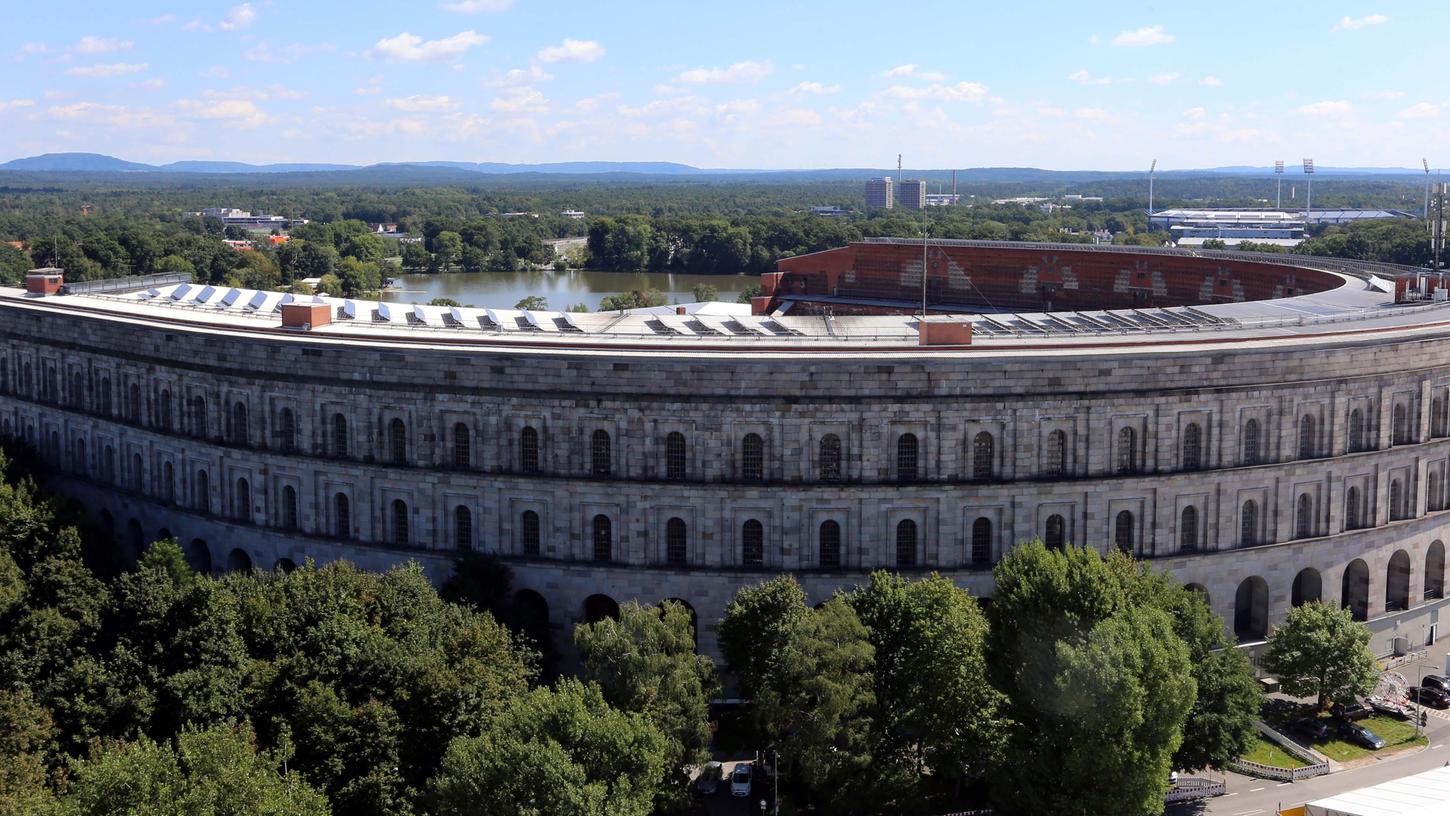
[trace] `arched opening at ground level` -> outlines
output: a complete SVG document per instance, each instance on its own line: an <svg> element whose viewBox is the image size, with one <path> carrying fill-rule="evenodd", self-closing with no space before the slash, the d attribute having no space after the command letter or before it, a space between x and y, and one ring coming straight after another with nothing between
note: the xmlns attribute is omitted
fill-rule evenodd
<svg viewBox="0 0 1450 816"><path fill-rule="evenodd" d="M142 526L137 519L133 518L127 520L126 529L126 536L124 544L126 557L129 563L137 562L144 552L145 544L145 538Z"/></svg>
<svg viewBox="0 0 1450 816"><path fill-rule="evenodd" d="M610 596L602 594L594 594L585 599L582 610L584 623L595 623L605 618L618 619L619 615L619 604Z"/></svg>
<svg viewBox="0 0 1450 816"><path fill-rule="evenodd" d="M292 559L283 557L277 560L274 566L274 570L285 573L291 573L297 569L297 565Z"/></svg>
<svg viewBox="0 0 1450 816"><path fill-rule="evenodd" d="M228 570L232 572L251 572L253 565L251 557L241 548L235 548L228 554L227 563Z"/></svg>
<svg viewBox="0 0 1450 816"><path fill-rule="evenodd" d="M1432 542L1427 551L1425 563L1424 586L1424 598L1427 600L1444 598L1445 548L1443 542L1437 540Z"/></svg>
<svg viewBox="0 0 1450 816"><path fill-rule="evenodd" d="M1411 568L1408 554L1403 550L1397 550L1392 556L1388 565L1386 577L1386 611L1398 611L1408 609L1410 593L1409 589Z"/></svg>
<svg viewBox="0 0 1450 816"><path fill-rule="evenodd" d="M212 572L212 557L208 546L205 541L199 538L195 538L183 547L183 553L188 564L196 571L204 574Z"/></svg>
<svg viewBox="0 0 1450 816"><path fill-rule="evenodd" d="M665 600L679 605L685 609L689 616L692 639L695 650L698 651L699 641L698 616L693 606L684 600L679 598L669 598Z"/></svg>
<svg viewBox="0 0 1450 816"><path fill-rule="evenodd" d="M1262 640L1267 636L1268 620L1268 597L1267 584L1261 577L1253 576L1243 580L1237 589L1235 601L1234 630L1236 635L1241 642Z"/></svg>
<svg viewBox="0 0 1450 816"><path fill-rule="evenodd" d="M1312 568L1304 568L1296 576L1292 585L1291 602L1292 606L1295 607L1322 600L1322 579L1319 572Z"/></svg>
<svg viewBox="0 0 1450 816"><path fill-rule="evenodd" d="M1346 568L1343 576L1341 588L1341 607L1350 609L1353 619L1357 621L1364 621L1368 619L1369 573L1367 564L1362 559L1354 559Z"/></svg>

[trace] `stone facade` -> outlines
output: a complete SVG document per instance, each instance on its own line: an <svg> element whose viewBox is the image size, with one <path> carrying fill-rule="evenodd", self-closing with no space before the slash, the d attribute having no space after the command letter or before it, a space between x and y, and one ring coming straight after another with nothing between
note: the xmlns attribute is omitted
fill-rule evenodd
<svg viewBox="0 0 1450 816"><path fill-rule="evenodd" d="M608 348L563 350L411 347L294 335L208 331L0 299L0 431L28 439L65 474L58 484L83 499L133 547L166 532L182 540L198 563L217 569L343 558L374 568L414 558L441 579L459 547L500 555L513 565L519 589L540 593L560 634L583 616L587 597L686 600L700 617L702 650L716 653L712 625L737 587L778 571L795 572L816 601L859 581L870 569L940 570L981 596L992 593L990 565L1018 540L1055 537L1107 551L1120 545L1207 592L1212 606L1251 641L1287 612L1300 571L1316 570L1325 600L1348 598L1383 632L1423 639L1440 612L1450 454L1450 355L1439 328L1291 343L1246 341L1219 345L925 355L657 353ZM840 526L839 566L822 560L821 530L828 521ZM683 562L672 562L665 528L676 517L686 526ZM685 437L684 474L672 473L665 440L674 431ZM826 435L840 440L840 478L821 458ZM988 522L987 557L973 559L973 532ZM759 566L747 550L750 524L761 529ZM537 554L525 537L528 511L538 519ZM536 472L524 445L525 428L538 438ZM760 437L759 477L745 438ZM597 438L607 438L609 465L602 468ZM1348 530L1350 489L1360 503ZM973 445L989 433L989 455Z"/></svg>

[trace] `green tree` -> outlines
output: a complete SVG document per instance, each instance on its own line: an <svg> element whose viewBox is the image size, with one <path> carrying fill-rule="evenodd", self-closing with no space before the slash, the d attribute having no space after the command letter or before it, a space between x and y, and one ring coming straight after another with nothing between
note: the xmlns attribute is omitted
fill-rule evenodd
<svg viewBox="0 0 1450 816"><path fill-rule="evenodd" d="M451 272L453 265L461 259L463 244L462 238L457 232L449 231L442 231L433 240L434 265L443 272Z"/></svg>
<svg viewBox="0 0 1450 816"><path fill-rule="evenodd" d="M367 263L374 263L381 262L386 254L386 245L382 239L370 233L363 232L352 235L341 249L341 256L346 257L352 257Z"/></svg>
<svg viewBox="0 0 1450 816"><path fill-rule="evenodd" d="M762 290L759 285L750 285L741 291L737 298L737 303L747 304L751 303L752 298L761 296Z"/></svg>
<svg viewBox="0 0 1450 816"><path fill-rule="evenodd" d="M587 304L582 302L566 307L565 311L571 313L588 313L591 311Z"/></svg>
<svg viewBox="0 0 1450 816"><path fill-rule="evenodd" d="M344 293L342 282L340 278L334 274L329 274L322 277L319 281L317 288L317 293L334 297L343 297Z"/></svg>
<svg viewBox="0 0 1450 816"><path fill-rule="evenodd" d="M449 747L439 772L430 784L435 813L439 816L643 816L653 812L654 781L664 776L666 757L665 740L643 715L622 712L608 705L599 687L565 679L555 688L536 688L502 715L497 723L479 736L457 738Z"/></svg>
<svg viewBox="0 0 1450 816"><path fill-rule="evenodd" d="M445 297L438 297L429 301L429 305L435 306L452 307L456 308L463 306L460 302L454 299Z"/></svg>
<svg viewBox="0 0 1450 816"><path fill-rule="evenodd" d="M787 644L806 615L805 593L792 576L782 575L759 584L740 588L725 609L725 615L716 629L722 654L741 685L742 695L753 698L782 670L780 663Z"/></svg>
<svg viewBox="0 0 1450 816"><path fill-rule="evenodd" d="M1268 647L1263 664L1265 669L1279 678L1283 691L1294 696L1315 696L1322 704L1330 700L1345 702L1372 690L1379 676L1378 667L1368 647L1371 635L1367 627L1353 619L1350 609L1337 607L1321 602L1313 602L1291 609L1284 623L1274 628L1268 639Z"/></svg>
<svg viewBox="0 0 1450 816"><path fill-rule="evenodd" d="M24 275L31 267L29 256L22 250L6 243L0 242L0 283L11 285L18 283L22 280Z"/></svg>
<svg viewBox="0 0 1450 816"><path fill-rule="evenodd" d="M319 278L334 271L338 267L339 255L335 248L326 244L314 242L301 242L301 246L297 250L295 277L310 278Z"/></svg>
<svg viewBox="0 0 1450 816"><path fill-rule="evenodd" d="M1014 724L993 778L992 795L1002 813L1103 814L1161 814L1171 761L1181 742L1184 722L1196 694L1187 647L1174 631L1172 618L1159 608L1134 602L1131 570L1103 559L1095 550L1073 547L1054 552L1034 541L1013 550L994 570L997 591L989 611L988 665L996 687L1006 695L1005 712Z"/></svg>
<svg viewBox="0 0 1450 816"><path fill-rule="evenodd" d="M514 308L522 310L537 311L548 310L548 304L546 298L536 295L531 295L523 298L515 304Z"/></svg>
<svg viewBox="0 0 1450 816"><path fill-rule="evenodd" d="M667 740L665 775L659 782L662 803L685 804L689 779L682 767L708 760L711 735L709 724L709 700L719 686L712 660L696 653L693 612L675 601L665 601L657 607L644 607L632 601L621 607L618 619L609 618L575 627L574 636L582 661L581 679L599 684L608 703L621 710L644 715Z"/></svg>
<svg viewBox="0 0 1450 816"><path fill-rule="evenodd" d="M336 277L344 295L354 297L378 291L382 285L382 277L378 265L373 263L365 263L349 257L341 260L336 267Z"/></svg>
<svg viewBox="0 0 1450 816"><path fill-rule="evenodd" d="M420 242L411 241L402 245L402 268L417 271L427 269L431 262L431 257L427 250Z"/></svg>
<svg viewBox="0 0 1450 816"><path fill-rule="evenodd" d="M205 730L188 730L180 735L175 748L143 738L135 743L107 743L98 748L90 758L72 763L72 776L57 816L129 816L133 814L212 814L216 816L325 816L331 812L325 797L294 773L288 773L283 766L285 757L256 751L249 728L222 725Z"/></svg>
<svg viewBox="0 0 1450 816"><path fill-rule="evenodd" d="M625 293L607 296L601 300L600 311L609 311L663 306L667 301L666 295L656 289L650 288L643 290L635 290Z"/></svg>
<svg viewBox="0 0 1450 816"><path fill-rule="evenodd" d="M0 690L0 816L26 816L48 812L53 800L48 787L48 766L55 751L54 730L48 711L36 703L28 691Z"/></svg>
<svg viewBox="0 0 1450 816"><path fill-rule="evenodd" d="M697 302L708 302L718 300L719 294L716 287L706 284L697 284L692 291L693 298Z"/></svg>

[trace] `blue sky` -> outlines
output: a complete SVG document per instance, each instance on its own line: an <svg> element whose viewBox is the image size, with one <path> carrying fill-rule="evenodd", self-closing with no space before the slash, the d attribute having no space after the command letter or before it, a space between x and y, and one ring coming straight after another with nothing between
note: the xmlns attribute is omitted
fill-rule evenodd
<svg viewBox="0 0 1450 816"><path fill-rule="evenodd" d="M665 160L710 167L888 167L901 152L908 167L1036 166L1057 169L1138 169L1155 156L1166 169L1269 162L1311 156L1333 166L1450 165L1450 99L1432 69L1435 33L1450 28L1450 2L1257 2L1089 4L1064 2L668 2L540 0L414 0L404 3L261 0L238 4L143 0L117 4L54 0L27 4L0 36L0 159L58 151L93 151L149 163L198 158L274 162Z"/></svg>

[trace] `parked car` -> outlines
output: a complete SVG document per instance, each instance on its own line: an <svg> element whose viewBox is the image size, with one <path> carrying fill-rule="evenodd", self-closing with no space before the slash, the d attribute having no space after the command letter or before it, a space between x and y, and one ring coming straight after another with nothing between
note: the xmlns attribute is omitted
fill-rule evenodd
<svg viewBox="0 0 1450 816"><path fill-rule="evenodd" d="M695 781L695 790L698 795L705 796L712 796L718 793L723 777L723 765L718 762L709 762L701 768L700 772Z"/></svg>
<svg viewBox="0 0 1450 816"><path fill-rule="evenodd" d="M1450 695L1450 678L1444 675L1430 674L1422 677L1420 683L1422 687L1435 688Z"/></svg>
<svg viewBox="0 0 1450 816"><path fill-rule="evenodd" d="M1408 691L1408 698L1423 705L1438 709L1450 708L1450 695L1437 688L1421 686L1422 687L1411 687Z"/></svg>
<svg viewBox="0 0 1450 816"><path fill-rule="evenodd" d="M1357 723L1348 721L1341 721L1339 725L1339 734L1343 738L1370 750L1379 750L1386 745L1385 741L1376 735L1366 727Z"/></svg>
<svg viewBox="0 0 1450 816"><path fill-rule="evenodd" d="M752 787L753 767L750 763L742 763L736 765L731 775L730 786L730 794L735 797L750 797Z"/></svg>
<svg viewBox="0 0 1450 816"><path fill-rule="evenodd" d="M1314 740L1321 740L1327 738L1329 731L1328 725L1322 718L1310 717L1294 721L1291 725L1292 730L1307 738Z"/></svg>
<svg viewBox="0 0 1450 816"><path fill-rule="evenodd" d="M1348 721L1356 721L1370 716L1374 713L1371 707L1361 702L1355 701L1348 704L1335 703L1331 711L1336 718Z"/></svg>

